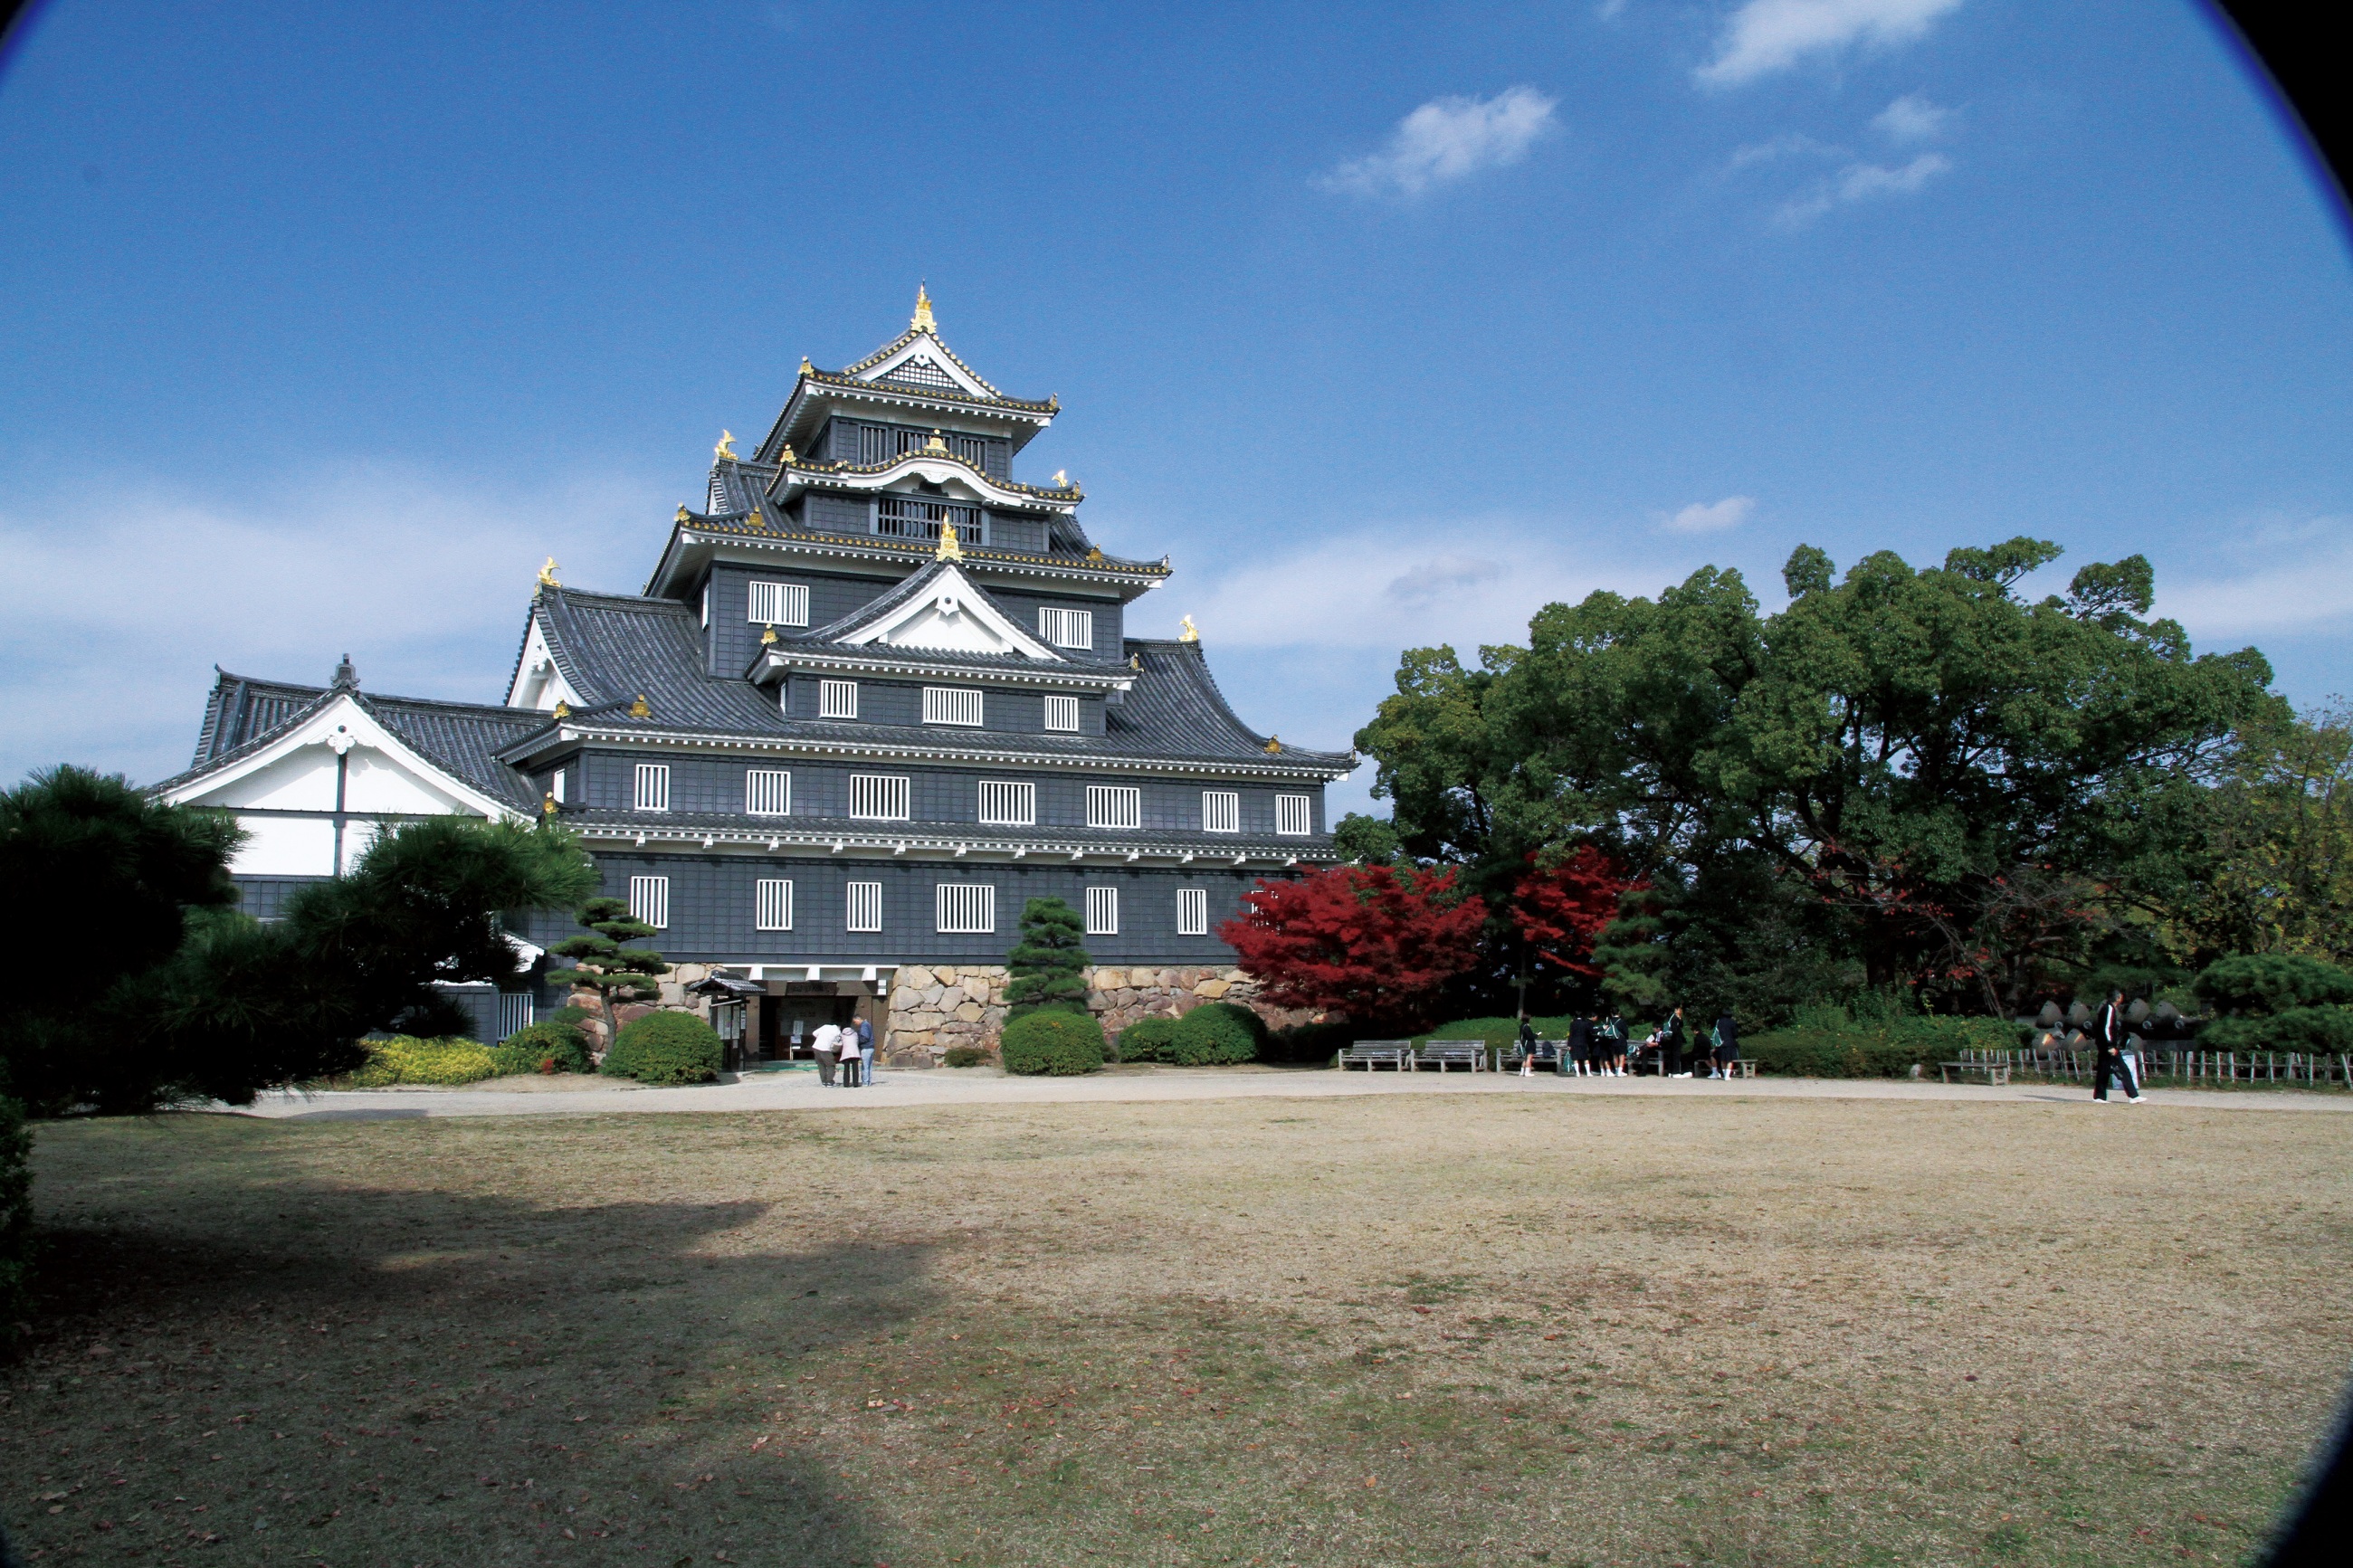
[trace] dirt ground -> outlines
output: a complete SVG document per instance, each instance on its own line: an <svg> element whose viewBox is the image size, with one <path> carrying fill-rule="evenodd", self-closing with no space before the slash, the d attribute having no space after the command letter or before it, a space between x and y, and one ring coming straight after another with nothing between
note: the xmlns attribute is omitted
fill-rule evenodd
<svg viewBox="0 0 2353 1568"><path fill-rule="evenodd" d="M2116 1564L2241 1561L2260 1541L2338 1395L2353 1287L2353 1129L2339 1116L2067 1105L1466 1096L280 1123L205 1115L44 1127L36 1155L48 1251L35 1343L0 1373L0 1512L34 1561L385 1563L1142 1564Z"/></svg>

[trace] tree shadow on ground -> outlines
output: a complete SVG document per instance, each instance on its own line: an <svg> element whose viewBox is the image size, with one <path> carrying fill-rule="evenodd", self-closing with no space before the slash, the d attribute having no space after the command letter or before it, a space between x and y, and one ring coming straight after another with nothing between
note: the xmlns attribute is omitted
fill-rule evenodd
<svg viewBox="0 0 2353 1568"><path fill-rule="evenodd" d="M888 1559L873 1519L824 1450L841 1425L883 1418L801 1390L800 1364L889 1333L927 1303L925 1248L902 1245L754 1252L738 1234L767 1213L767 1204L629 1201L553 1208L507 1197L353 1186L249 1171L217 1175L190 1163L150 1207L68 1205L44 1235L35 1333L0 1389L0 1484L19 1551L31 1560L280 1561L291 1557L406 1563L567 1561L872 1564Z"/></svg>

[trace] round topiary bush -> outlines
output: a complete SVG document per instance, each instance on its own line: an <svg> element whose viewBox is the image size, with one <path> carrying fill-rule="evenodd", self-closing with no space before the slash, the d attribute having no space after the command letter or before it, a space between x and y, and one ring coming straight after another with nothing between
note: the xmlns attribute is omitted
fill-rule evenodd
<svg viewBox="0 0 2353 1568"><path fill-rule="evenodd" d="M1176 1037L1178 1019L1164 1016L1151 1016L1138 1020L1121 1032L1117 1040L1117 1059L1125 1062L1168 1061Z"/></svg>
<svg viewBox="0 0 2353 1568"><path fill-rule="evenodd" d="M1007 1023L999 1045L999 1056L1006 1071L1018 1075L1073 1076L1100 1070L1104 1061L1104 1041L1100 1025L1092 1016L1050 1009L1028 1015Z"/></svg>
<svg viewBox="0 0 2353 1568"><path fill-rule="evenodd" d="M1256 1060L1265 1031L1263 1024L1251 1010L1233 1004L1215 1002L1197 1006L1178 1020L1167 1058L1178 1065L1230 1065Z"/></svg>
<svg viewBox="0 0 2353 1568"><path fill-rule="evenodd" d="M571 1022L551 1019L537 1022L512 1034L491 1052L500 1074L550 1073L591 1073L596 1068L585 1034Z"/></svg>
<svg viewBox="0 0 2353 1568"><path fill-rule="evenodd" d="M944 1056L944 1065L950 1068L967 1068L980 1065L987 1059L987 1053L982 1048L970 1046L949 1047Z"/></svg>
<svg viewBox="0 0 2353 1568"><path fill-rule="evenodd" d="M650 1085L673 1085L713 1081L723 1060L723 1046L717 1034L699 1017L685 1012L663 1011L645 1016L623 1026L600 1068L604 1075L631 1078Z"/></svg>

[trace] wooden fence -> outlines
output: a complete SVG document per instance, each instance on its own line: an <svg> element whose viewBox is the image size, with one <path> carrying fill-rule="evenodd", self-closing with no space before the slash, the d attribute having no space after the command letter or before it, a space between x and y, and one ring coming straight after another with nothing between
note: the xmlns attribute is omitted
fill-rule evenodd
<svg viewBox="0 0 2353 1568"><path fill-rule="evenodd" d="M2137 1050L2147 1079L2165 1079L2179 1083L2279 1083L2316 1087L2333 1084L2353 1086L2353 1058L2344 1054L2279 1052L2232 1052L2199 1049L2190 1045L2143 1045ZM2008 1066L2014 1075L2035 1075L2080 1082L2093 1079L2096 1054L2089 1049L1963 1049L1957 1058L1969 1063Z"/></svg>

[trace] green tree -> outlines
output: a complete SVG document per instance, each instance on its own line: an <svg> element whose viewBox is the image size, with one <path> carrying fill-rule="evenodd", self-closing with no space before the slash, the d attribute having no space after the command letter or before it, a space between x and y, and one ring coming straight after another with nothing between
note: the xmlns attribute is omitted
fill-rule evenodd
<svg viewBox="0 0 2353 1568"><path fill-rule="evenodd" d="M1085 972L1092 962L1082 943L1083 923L1069 903L1059 898L1033 898L1027 902L1020 919L1020 939L1008 954L1008 970L1011 978L1006 992L1008 1021L1035 1012L1058 1009L1085 1014L1088 992Z"/></svg>
<svg viewBox="0 0 2353 1568"><path fill-rule="evenodd" d="M2193 967L2229 953L2292 953L2340 962L2353 960L2353 712L2341 704L2297 718L2284 717L2248 728L2208 800L2202 849L2189 894L2163 919L2165 946L2172 958Z"/></svg>
<svg viewBox="0 0 2353 1568"><path fill-rule="evenodd" d="M656 935L655 928L633 917L625 899L602 897L588 900L577 911L578 922L595 934L572 937L555 944L551 952L574 961L575 967L554 972L552 978L596 992L608 1048L617 1040L620 1027L616 1009L617 1001L659 996L659 977L670 968L666 957L655 949L623 944L642 942Z"/></svg>

